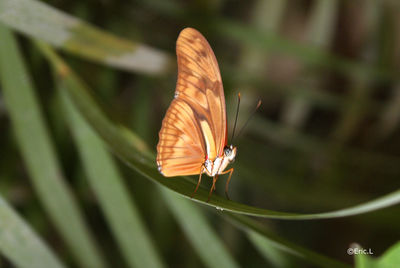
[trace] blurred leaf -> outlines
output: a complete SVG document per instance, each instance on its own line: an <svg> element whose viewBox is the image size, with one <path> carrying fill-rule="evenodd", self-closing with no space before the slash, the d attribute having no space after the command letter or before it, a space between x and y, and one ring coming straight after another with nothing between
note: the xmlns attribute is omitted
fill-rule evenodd
<svg viewBox="0 0 400 268"><path fill-rule="evenodd" d="M70 101L65 88L60 88L62 98L73 134L77 144L89 182L99 200L101 206L109 224L121 248L125 258L131 267L163 267L162 261L158 255L138 210L134 202L130 197L122 178L113 160L105 149L103 143L87 124Z"/></svg>
<svg viewBox="0 0 400 268"><path fill-rule="evenodd" d="M371 75L366 74L361 75L356 75L350 76L349 101L347 105L342 109L340 117L337 122L335 128L332 132L332 139L344 144L352 139L365 119L366 111L370 110L369 99L373 89L371 86L373 84ZM373 1L365 1L359 8L360 14L363 14L365 23L369 23L363 38L371 41L364 43L366 44L359 48L361 54L374 53L376 44L374 44L373 40L378 40L378 38L373 38L379 34L380 22L378 14L382 12L381 3Z"/></svg>
<svg viewBox="0 0 400 268"><path fill-rule="evenodd" d="M86 86L53 51L52 49L44 44L39 44L39 47L50 62L66 88L73 102L80 112L114 152L118 156L129 165L145 177L166 187L190 199L196 184L192 180L186 177L172 178L165 178L157 171L154 157L151 159L142 152L139 152L134 142L122 135L118 128L104 114L90 95ZM311 214L300 214L272 211L235 202L215 194L208 203L208 190L201 187L192 200L220 209L236 213L260 217L291 220L333 218L356 215L380 209L400 203L400 190L396 191L372 201L352 207L330 212Z"/></svg>
<svg viewBox="0 0 400 268"><path fill-rule="evenodd" d="M163 73L169 69L171 61L170 56L163 52L140 43L135 43L112 35L96 28L70 15L64 13L53 8L42 2L34 0L2 0L0 3L0 21L17 30L31 37L45 41L54 46L86 58L108 65L126 70L135 71L152 74Z"/></svg>
<svg viewBox="0 0 400 268"><path fill-rule="evenodd" d="M400 85L396 84L394 88L388 101L384 107L383 112L377 113L380 118L379 122L377 122L372 131L373 135L370 139L374 142L381 142L396 130L399 124L400 120Z"/></svg>
<svg viewBox="0 0 400 268"><path fill-rule="evenodd" d="M269 240L264 236L256 232L251 229L250 228L247 232L248 236L249 239L262 256L270 263L271 263L273 267L290 267L290 262L287 255L275 247L274 248L274 243Z"/></svg>
<svg viewBox="0 0 400 268"><path fill-rule="evenodd" d="M337 15L338 10L339 2L335 0L317 0L314 4L312 8L312 12L310 15L308 29L307 34L307 38L312 44L316 45L320 48L324 48L325 49L330 46L331 42L333 38L338 16Z"/></svg>
<svg viewBox="0 0 400 268"><path fill-rule="evenodd" d="M335 0L318 0L313 2L309 18L308 17L307 33L305 38L307 42L321 49L329 50L327 48L331 42L334 33L337 9L339 3ZM289 128L298 129L302 128L305 124L310 116L313 107L311 102L307 95L296 94L291 97L286 99L281 115L282 123ZM313 84L321 84L322 76L320 72L310 73L306 72L303 79L308 81L312 81ZM302 67L306 69L307 65Z"/></svg>
<svg viewBox="0 0 400 268"><path fill-rule="evenodd" d="M30 227L7 203L0 195L0 252L17 267L36 268L51 267L53 268L64 267L53 253L34 232Z"/></svg>
<svg viewBox="0 0 400 268"><path fill-rule="evenodd" d="M235 261L218 238L218 236L209 225L199 209L191 202L182 198L167 190L162 188L160 188L162 195L166 201L167 204L170 209L189 240L202 259L205 266L218 268L219 267L225 267L230 268L239 267Z"/></svg>
<svg viewBox="0 0 400 268"><path fill-rule="evenodd" d="M397 242L397 243L387 250L383 255L378 258L370 257L372 255L364 254L356 254L355 257L355 268L396 268L399 266L400 262L400 242ZM354 248L369 251L369 249L364 249L358 245Z"/></svg>
<svg viewBox="0 0 400 268"><path fill-rule="evenodd" d="M284 12L287 5L287 0L275 0L269 1L259 0L254 3L252 13L251 26L260 29L260 32L267 33L276 33L278 30L284 18ZM268 65L268 52L253 49L252 45L244 44L241 49L240 60L236 69L240 70L237 75L240 75L240 71L245 70L245 72L253 74L258 73L262 74L265 72ZM246 95L249 90L255 90L251 88L246 89ZM265 78L263 74L262 79L264 82Z"/></svg>
<svg viewBox="0 0 400 268"><path fill-rule="evenodd" d="M263 249L266 250L271 246L281 251L298 258L301 258L320 267L333 268L348 268L351 266L335 260L320 254L308 249L295 244L282 238L263 227L257 222L247 217L240 215L230 213L227 214L227 218L233 221L234 224L241 228L245 231L250 234L255 233L258 237L259 240L264 240L262 243L268 247ZM262 246L260 243L258 246ZM280 259L280 264L282 261Z"/></svg>
<svg viewBox="0 0 400 268"><path fill-rule="evenodd" d="M317 66L330 68L347 75L361 75L370 76L379 79L385 80L392 79L397 80L399 72L398 71L394 72L380 67L369 64L353 61L346 58L331 54L324 50L318 48L318 46L306 44L299 44L273 33L267 34L264 33L258 29L238 22L227 19L220 19L210 22L219 33L230 38L252 46L254 48L261 49L269 53L272 51L293 56L304 64L308 64Z"/></svg>
<svg viewBox="0 0 400 268"><path fill-rule="evenodd" d="M11 32L0 23L0 78L2 83L3 95L21 152L30 176L32 183L43 206L79 263L84 267L104 267L103 261L84 222L83 216L69 188L64 179L46 126L36 98L32 82L26 70L15 40Z"/></svg>
<svg viewBox="0 0 400 268"><path fill-rule="evenodd" d="M379 266L384 268L395 267L399 265L400 263L400 242L398 242L390 248L379 258L377 262Z"/></svg>

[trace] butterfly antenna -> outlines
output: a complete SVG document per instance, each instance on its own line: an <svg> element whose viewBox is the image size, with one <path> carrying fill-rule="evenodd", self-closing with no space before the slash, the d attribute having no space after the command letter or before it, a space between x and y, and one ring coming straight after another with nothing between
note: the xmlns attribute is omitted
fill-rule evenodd
<svg viewBox="0 0 400 268"><path fill-rule="evenodd" d="M236 136L238 137L240 136L242 132L246 127L247 125L250 121L254 115L261 105L262 101L261 103L261 100L259 100L257 105L256 107L252 113L248 118L246 122L243 126L239 132L240 133Z"/></svg>
<svg viewBox="0 0 400 268"><path fill-rule="evenodd" d="M234 136L236 128L238 116L240 104L240 98L241 96L239 91L238 96L238 100L236 113L234 125L231 139L231 143L233 143Z"/></svg>

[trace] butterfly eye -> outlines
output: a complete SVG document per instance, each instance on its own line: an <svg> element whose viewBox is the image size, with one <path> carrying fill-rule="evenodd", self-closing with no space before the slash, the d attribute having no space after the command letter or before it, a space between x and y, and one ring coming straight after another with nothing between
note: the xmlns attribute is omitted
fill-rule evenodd
<svg viewBox="0 0 400 268"><path fill-rule="evenodd" d="M225 156L230 156L232 152L232 149L228 147L226 147L225 146L224 151Z"/></svg>

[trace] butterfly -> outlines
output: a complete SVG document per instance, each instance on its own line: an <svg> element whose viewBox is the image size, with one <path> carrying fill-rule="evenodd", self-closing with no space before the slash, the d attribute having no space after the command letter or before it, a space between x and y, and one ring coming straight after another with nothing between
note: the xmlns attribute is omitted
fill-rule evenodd
<svg viewBox="0 0 400 268"><path fill-rule="evenodd" d="M159 133L159 142L157 146L157 163L159 172L166 177L190 175L199 175L198 183L192 196L195 194L201 182L203 172L214 179L209 194L208 201L209 201L219 175L230 173L225 188L227 198L228 187L234 168L226 169L229 164L233 162L236 156L237 150L233 145L227 146L227 124L224 92L220 73L217 61L212 49L203 35L193 28L186 28L181 31L177 40L176 47L178 66L178 76L174 98L169 107L163 120L161 129Z"/></svg>

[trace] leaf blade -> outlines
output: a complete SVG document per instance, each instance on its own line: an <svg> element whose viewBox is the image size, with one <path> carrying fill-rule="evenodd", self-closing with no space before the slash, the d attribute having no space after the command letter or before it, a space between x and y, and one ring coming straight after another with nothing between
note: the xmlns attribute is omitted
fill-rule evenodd
<svg viewBox="0 0 400 268"><path fill-rule="evenodd" d="M104 267L104 263L84 222L83 216L63 177L59 163L35 95L33 87L13 35L6 27L0 24L0 33L2 44L0 48L0 77L3 87L4 98L22 155L34 187L44 207L77 260L83 267Z"/></svg>
<svg viewBox="0 0 400 268"><path fill-rule="evenodd" d="M46 267L62 268L64 266L53 253L31 228L0 195L0 219L1 217L0 226L0 250L4 256L12 262L16 267L31 267L35 268Z"/></svg>
<svg viewBox="0 0 400 268"><path fill-rule="evenodd" d="M83 57L111 66L126 70L135 71L152 74L160 74L169 70L171 63L171 59L169 55L159 50L140 43L137 43L122 39L105 32L77 18L56 9L44 3L34 0L2 0L0 3L0 21L6 24L10 27L31 37L45 41L54 46L77 55Z"/></svg>
<svg viewBox="0 0 400 268"><path fill-rule="evenodd" d="M113 160L105 149L102 141L87 124L77 111L60 85L61 96L75 141L82 160L87 178L96 195L105 216L128 264L132 267L150 267L159 268L164 267L163 263L154 246L137 207L127 191L120 173L116 165Z"/></svg>
<svg viewBox="0 0 400 268"><path fill-rule="evenodd" d="M216 268L221 267L239 267L238 265L226 249L218 237L218 236L209 225L199 209L193 205L190 201L185 200L166 189L160 187L161 193L168 206L168 207L175 217L177 221L194 247L206 266L211 268L212 267Z"/></svg>

